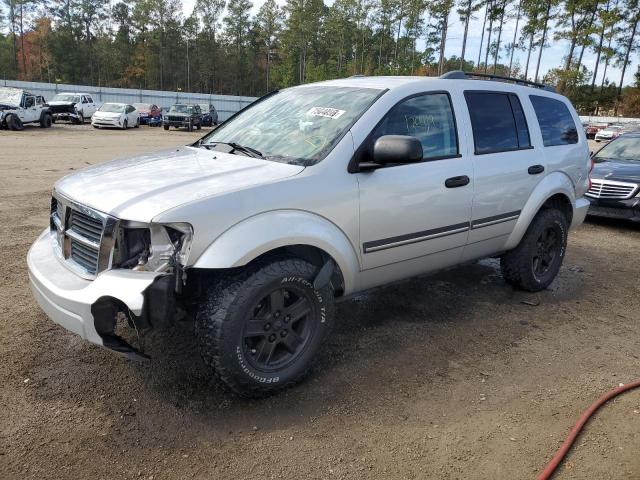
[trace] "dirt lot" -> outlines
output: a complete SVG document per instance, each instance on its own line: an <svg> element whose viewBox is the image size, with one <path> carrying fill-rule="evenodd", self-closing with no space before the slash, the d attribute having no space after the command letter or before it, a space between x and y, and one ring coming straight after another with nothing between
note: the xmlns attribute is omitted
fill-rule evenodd
<svg viewBox="0 0 640 480"><path fill-rule="evenodd" d="M33 301L28 287L25 258L29 246L47 223L49 196L54 181L72 170L117 157L184 143L198 134L144 128L122 132L56 124L52 129L27 128L24 132L0 131L0 262L3 272L0 289L0 475L4 479L243 479L247 478L460 479L530 479L544 466L582 410L602 391L639 377L640 293L640 227L618 222L590 221L570 237L567 259L558 279L548 291L533 295L514 290L504 284L494 261L485 261L388 288L339 304L336 332L310 381L275 398L249 402L224 393L210 383L193 346L190 328L176 329L149 339L152 362L143 365L131 363L79 339L48 320ZM640 479L640 390L608 404L588 426L557 478Z"/></svg>

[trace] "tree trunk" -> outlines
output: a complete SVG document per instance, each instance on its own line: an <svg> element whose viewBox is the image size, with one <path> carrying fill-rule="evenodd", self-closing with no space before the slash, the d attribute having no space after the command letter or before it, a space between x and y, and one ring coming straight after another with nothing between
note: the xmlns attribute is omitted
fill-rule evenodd
<svg viewBox="0 0 640 480"><path fill-rule="evenodd" d="M466 46L467 38L468 34L468 30L471 14L472 0L468 0L467 5L467 9L465 15L466 15L465 19L462 46L460 65L460 70L464 70L464 65Z"/></svg>
<svg viewBox="0 0 640 480"><path fill-rule="evenodd" d="M550 0L548 0L547 9L545 15L543 31L541 40L536 69L535 77L534 82L538 82L540 64L546 38L550 12L551 8L551 4Z"/></svg>
<svg viewBox="0 0 640 480"><path fill-rule="evenodd" d="M494 55L494 59L493 74L495 75L497 71L497 61L498 61L501 42L501 38L504 20L504 15L506 8L506 1L504 1L502 5L502 10L500 20L498 35L496 50Z"/></svg>
<svg viewBox="0 0 640 480"><path fill-rule="evenodd" d="M478 54L478 58L476 68L479 68L480 64L482 51L483 47L485 28L489 9L489 5L488 2L485 8L485 14L482 29L481 36L481 40Z"/></svg>
<svg viewBox="0 0 640 480"><path fill-rule="evenodd" d="M26 65L26 55L24 47L24 9L23 7L24 3L22 0L20 3L20 23L19 21L20 37L21 48L22 66L23 71L22 74L22 79L26 79L27 68Z"/></svg>
<svg viewBox="0 0 640 480"><path fill-rule="evenodd" d="M517 10L516 21L513 40L511 48L509 66L509 71L508 76L511 76L512 69L513 63L513 59L516 46L517 35L518 33L519 21L521 16L521 12L522 0L520 0L518 4Z"/></svg>
<svg viewBox="0 0 640 480"><path fill-rule="evenodd" d="M526 65L525 69L524 78L526 80L528 80L528 69L529 69L531 53L533 48L534 35L531 31L529 42L527 57Z"/></svg>
<svg viewBox="0 0 640 480"><path fill-rule="evenodd" d="M579 70L582 63L583 56L587 45L588 37L587 37L583 43L582 43L580 52L576 66L576 69ZM595 4L594 6L594 10L592 13L591 17L587 26L587 30L589 30L593 24L597 10L599 4Z"/></svg>
<svg viewBox="0 0 640 480"><path fill-rule="evenodd" d="M604 40L605 32L605 27L604 23L603 23L599 36L598 46L596 50L596 59L590 89L591 92L593 92L595 88L595 84L599 66L602 48ZM609 10L610 0L607 3L605 10L607 13Z"/></svg>
<svg viewBox="0 0 640 480"><path fill-rule="evenodd" d="M617 115L618 108L620 103L624 79L626 71L627 66L629 62L629 58L633 45L638 25L638 14L634 14L632 30L626 48L624 61L622 65L622 68L620 80L617 91L616 100L614 108L614 115Z"/></svg>
<svg viewBox="0 0 640 480"><path fill-rule="evenodd" d="M488 60L490 51L491 43L491 39L493 24L493 12L494 0L491 0L489 6L490 10L489 21L489 26L487 38L487 43L485 56L484 67L484 73L487 73L488 65Z"/></svg>

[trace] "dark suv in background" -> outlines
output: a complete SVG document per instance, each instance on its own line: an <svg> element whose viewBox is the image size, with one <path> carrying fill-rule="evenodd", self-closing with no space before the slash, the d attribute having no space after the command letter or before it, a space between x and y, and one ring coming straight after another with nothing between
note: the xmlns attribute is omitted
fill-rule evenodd
<svg viewBox="0 0 640 480"><path fill-rule="evenodd" d="M170 127L181 128L187 128L190 132L196 127L199 131L202 127L202 112L200 106L196 104L173 104L168 111L163 117L163 128L168 131Z"/></svg>
<svg viewBox="0 0 640 480"><path fill-rule="evenodd" d="M202 125L208 127L210 127L218 124L218 114L214 106L210 104L199 104L200 107L203 114L203 118Z"/></svg>

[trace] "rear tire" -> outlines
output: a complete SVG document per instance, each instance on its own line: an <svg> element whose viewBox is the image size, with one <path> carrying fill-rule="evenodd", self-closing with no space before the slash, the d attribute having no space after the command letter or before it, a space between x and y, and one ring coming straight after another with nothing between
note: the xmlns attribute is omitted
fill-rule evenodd
<svg viewBox="0 0 640 480"><path fill-rule="evenodd" d="M564 214L558 210L546 207L535 216L520 243L516 248L506 253L501 259L501 271L506 282L524 290L534 292L540 291L548 287L557 275L565 255L567 242L568 222Z"/></svg>
<svg viewBox="0 0 640 480"><path fill-rule="evenodd" d="M52 121L52 116L49 114L44 114L41 119L40 122L40 127L43 128L50 128L53 122Z"/></svg>
<svg viewBox="0 0 640 480"><path fill-rule="evenodd" d="M196 315L196 336L203 361L212 371L215 377L240 396L257 398L271 395L301 381L308 373L314 360L324 344L332 326L334 306L332 286L328 285L318 290L312 285L319 268L298 258L272 258L237 273L231 274L218 281L208 289Z"/></svg>

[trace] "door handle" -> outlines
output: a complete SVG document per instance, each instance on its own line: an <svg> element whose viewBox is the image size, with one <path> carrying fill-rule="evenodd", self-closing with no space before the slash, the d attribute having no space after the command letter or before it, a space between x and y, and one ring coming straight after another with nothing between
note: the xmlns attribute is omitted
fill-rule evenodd
<svg viewBox="0 0 640 480"><path fill-rule="evenodd" d="M468 176L464 175L460 176L458 176L449 178L445 180L445 186L448 188L452 188L461 187L466 185L470 183L470 180Z"/></svg>
<svg viewBox="0 0 640 480"><path fill-rule="evenodd" d="M528 173L532 175L540 174L540 173L544 172L544 168L545 169L543 165L533 165L528 168Z"/></svg>

